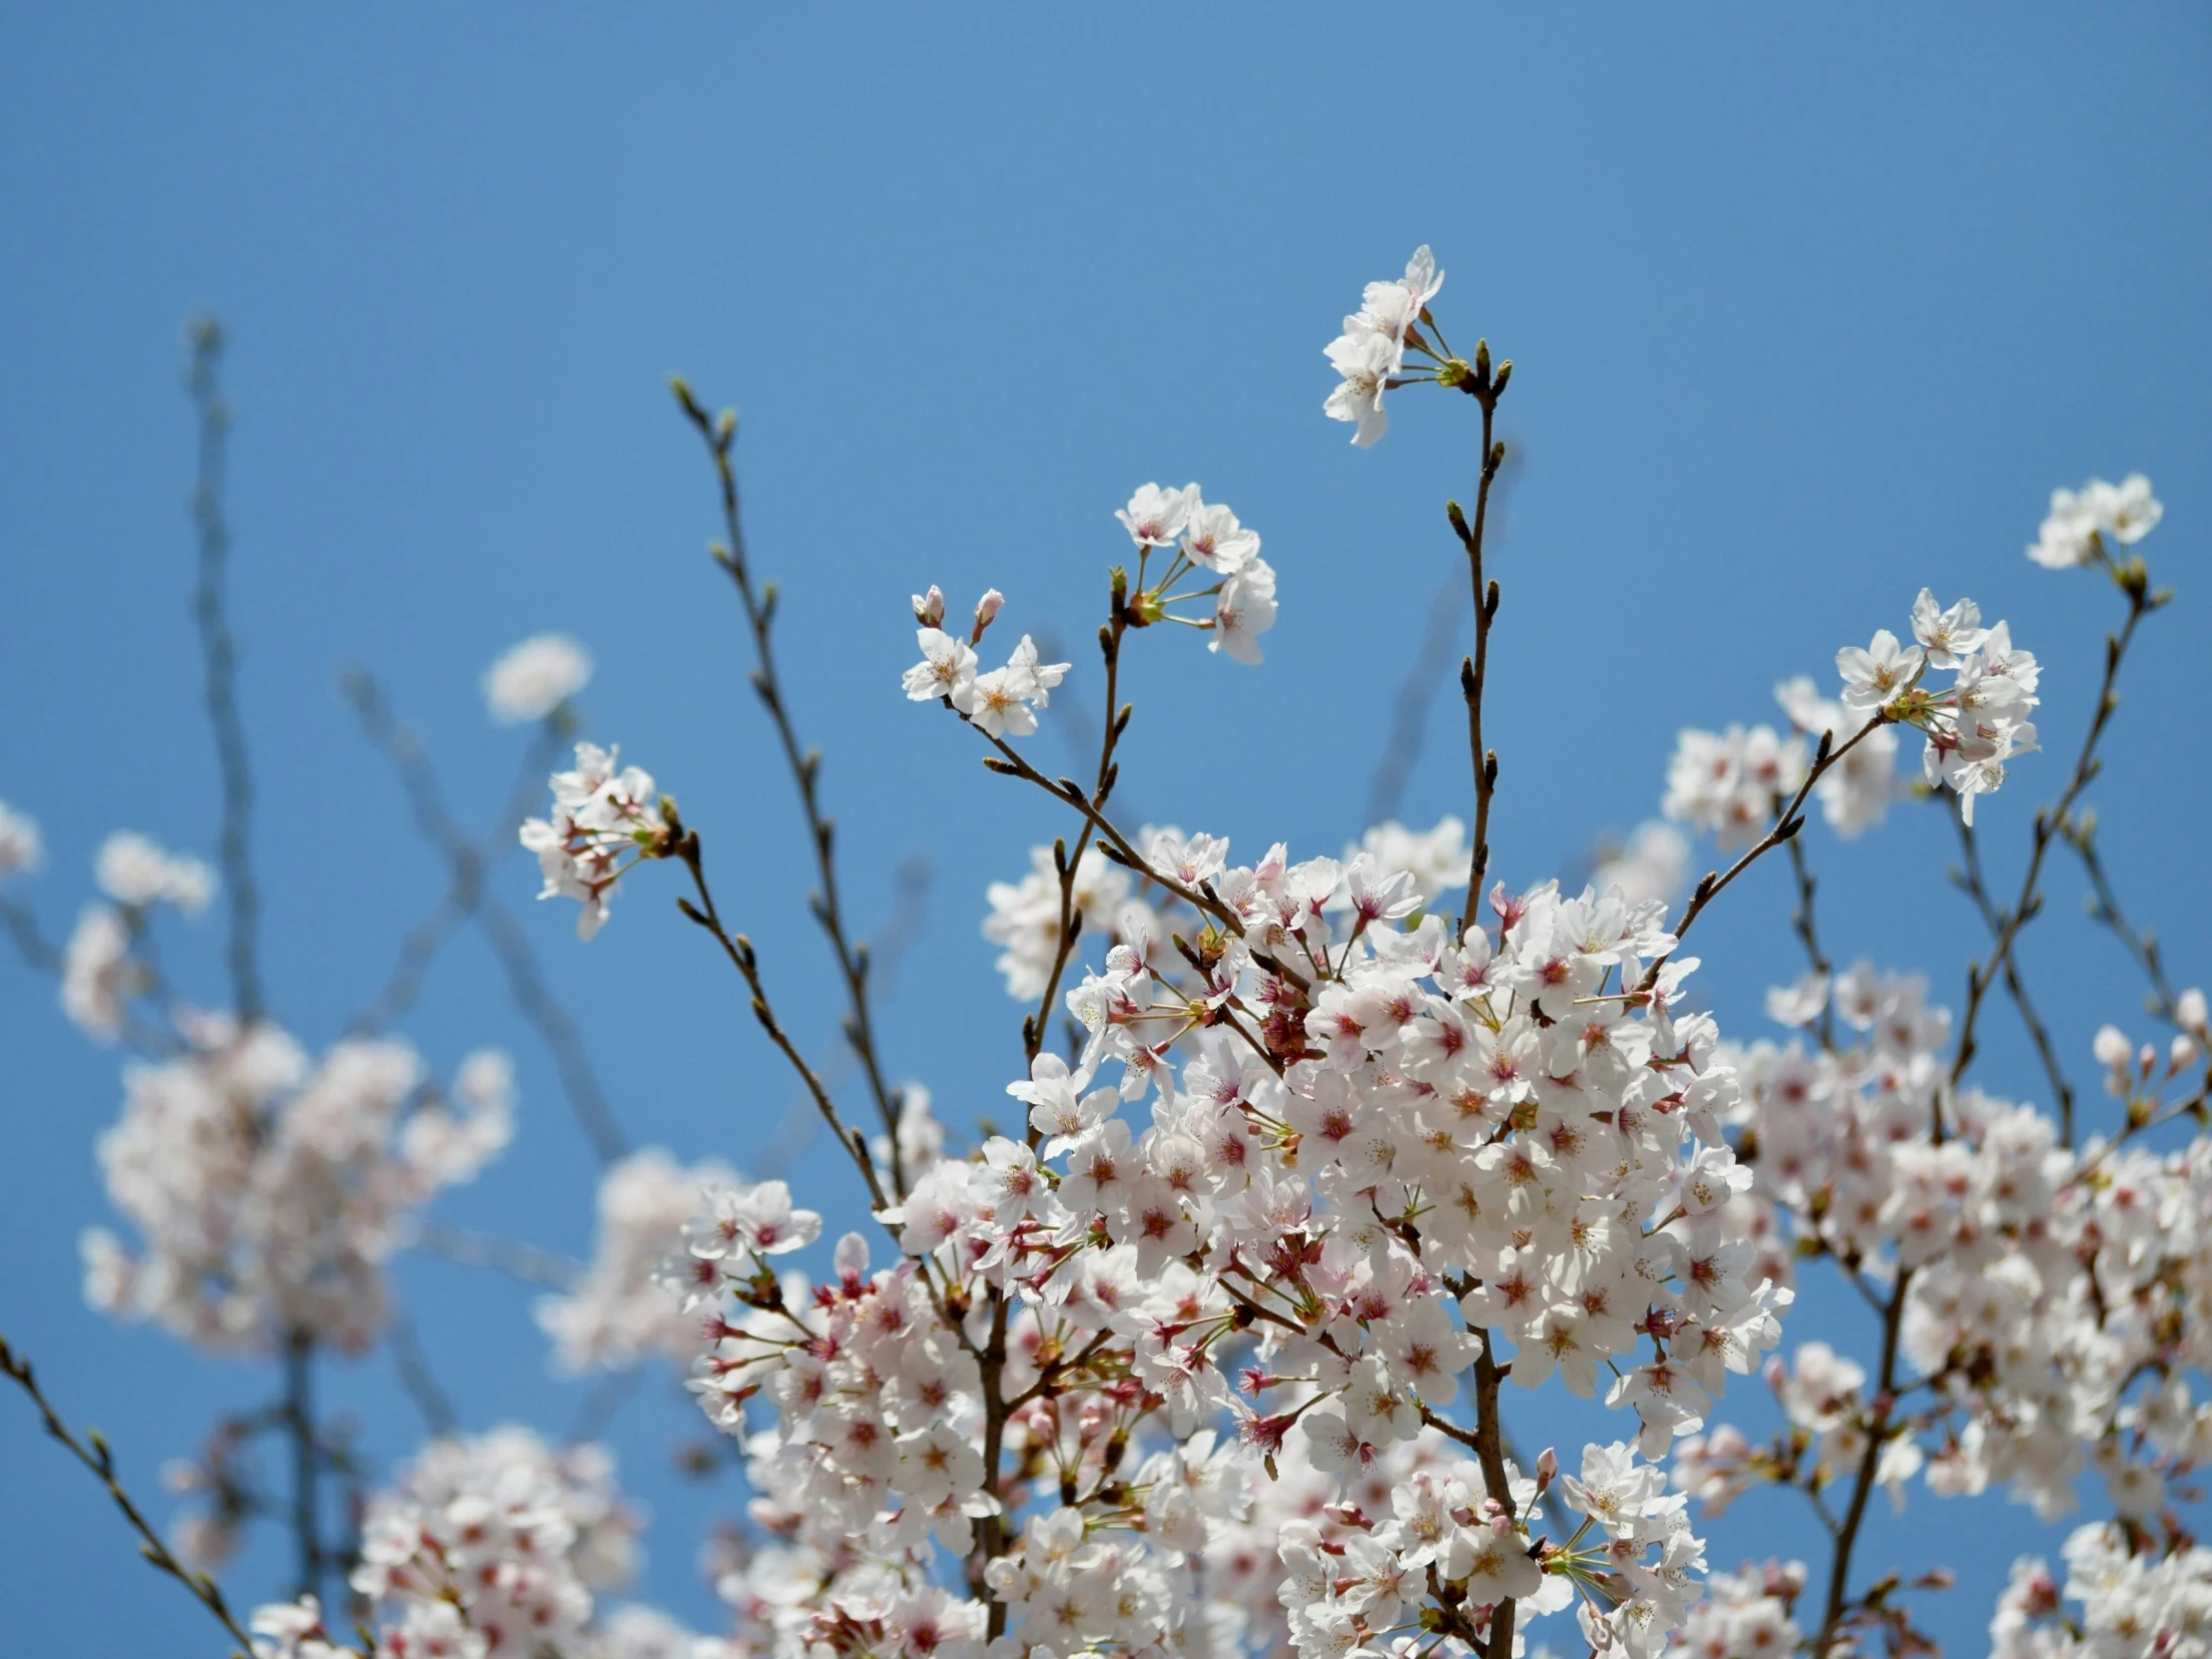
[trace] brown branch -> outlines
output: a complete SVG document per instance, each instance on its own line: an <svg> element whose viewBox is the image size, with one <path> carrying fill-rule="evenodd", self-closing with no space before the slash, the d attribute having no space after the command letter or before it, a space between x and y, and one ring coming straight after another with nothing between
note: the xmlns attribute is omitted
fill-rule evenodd
<svg viewBox="0 0 2212 1659"><path fill-rule="evenodd" d="M873 1211L880 1212L892 1207L884 1193L862 1132L845 1125L821 1079L776 1018L759 971L757 953L745 934L731 934L723 924L704 873L702 844L696 830L679 830L669 855L681 860L691 873L698 902L680 896L677 901L680 910L717 940L748 986L752 1011L767 1035L793 1068L837 1142L854 1162L866 1187ZM891 1131L895 1151L895 1125Z"/></svg>
<svg viewBox="0 0 2212 1659"><path fill-rule="evenodd" d="M774 583L755 589L744 539L733 454L737 428L734 410L711 418L681 378L671 383L680 406L699 432L716 467L726 539L713 548L715 558L732 580L746 614L757 658L751 682L771 718L800 797L818 866L820 886L810 905L831 946L850 1009L842 1028L861 1068L888 1141L892 1190L902 1198L907 1187L898 1139L899 1100L885 1082L876 1051L867 987L869 964L866 942L852 940L842 918L833 852L833 822L821 809L818 793L821 751L802 750L780 686L770 634L779 593Z"/></svg>
<svg viewBox="0 0 2212 1659"><path fill-rule="evenodd" d="M1851 1500L1835 1532L1823 1624L1809 1649L1815 1659L1826 1659L1836 1638L1846 1612L1851 1559L1871 1494L1897 1395L1897 1372L1903 1315L1914 1270L1902 1268L1884 1312L1883 1348L1876 1392L1871 1398L1872 1414L1866 1426L1867 1440L1855 1476Z"/></svg>
<svg viewBox="0 0 2212 1659"><path fill-rule="evenodd" d="M2076 852L2092 885L2091 919L2107 927L2144 973L2152 990L2145 1007L2168 1025L2177 1021L2177 998L2163 962L2155 932L2136 928L2123 913L2094 841L2096 822L2093 810L2071 814L2059 827L2059 833Z"/></svg>
<svg viewBox="0 0 2212 1659"><path fill-rule="evenodd" d="M1814 904L1817 884L1804 851L1801 835L1792 834L1786 841L1797 890L1797 903L1791 918L1792 926L1806 952L1811 969L1829 986L1833 977L1831 960L1820 944L1816 924ZM1832 995L1824 994L1817 1031L1822 1050L1833 1053L1835 1046Z"/></svg>
<svg viewBox="0 0 2212 1659"><path fill-rule="evenodd" d="M1812 764L1798 790L1782 808L1767 835L1741 855L1724 873L1709 872L1696 886L1680 923L1674 929L1678 947L1705 907L1759 859L1798 833L1804 826L1803 807L1816 783L1872 732L1890 722L1888 715L1879 713L1840 746L1834 745L1834 732L1823 732ZM1647 970L1639 988L1648 990L1655 982L1673 952L1656 959Z"/></svg>
<svg viewBox="0 0 2212 1659"><path fill-rule="evenodd" d="M27 1393L39 1411L48 1434L63 1444L101 1483L140 1538L140 1553L150 1564L176 1578L207 1608L235 1641L242 1659L254 1651L253 1641L235 1617L220 1586L210 1574L187 1569L147 1519L116 1474L112 1450L98 1430L89 1430L82 1442L65 1423L38 1384L32 1364L0 1338L0 1370Z"/></svg>
<svg viewBox="0 0 2212 1659"><path fill-rule="evenodd" d="M1987 958L1968 967L1965 1007L1945 1093L1956 1088L1975 1054L1975 1026L1988 989L2008 966L2019 930L2042 907L2038 887L2044 857L2079 797L2100 771L2096 748L2118 704L2115 688L2118 671L2142 617L2163 603L2163 596L2150 596L2144 580L2120 580L2130 608L2121 632L2107 638L2103 673L2095 708L2069 779L2056 803L2035 813L2029 856L2015 901L2000 917ZM1943 1128L1939 1116L1936 1129L1939 1140Z"/></svg>
<svg viewBox="0 0 2212 1659"><path fill-rule="evenodd" d="M2074 1091L2057 1055L2051 1037L2027 993L2012 953L2007 949L2000 964L2003 981L2042 1064L2058 1110L2062 1137L2069 1148L2074 1142ZM2004 918L1997 910L1984 879L1974 830L1953 813L1962 849L1962 868L1954 873L1954 880L1972 899L1993 941L2004 932Z"/></svg>
<svg viewBox="0 0 2212 1659"><path fill-rule="evenodd" d="M1467 913L1473 913L1487 871L1489 854L1487 829L1498 769L1496 754L1483 746L1482 707L1486 679L1488 635L1499 604L1500 591L1494 578L1485 585L1483 563L1485 522L1492 485L1504 457L1504 446L1492 440L1494 414L1503 379L1491 382L1486 342L1478 342L1473 377L1465 386L1477 399L1481 410L1481 454L1476 508L1471 527L1455 501L1447 502L1447 516L1467 555L1475 618L1475 648L1472 656L1462 660L1460 683L1467 711L1469 744L1475 796L1472 848L1466 903ZM1507 1611L1504 1622L1509 1634L1511 1617Z"/></svg>

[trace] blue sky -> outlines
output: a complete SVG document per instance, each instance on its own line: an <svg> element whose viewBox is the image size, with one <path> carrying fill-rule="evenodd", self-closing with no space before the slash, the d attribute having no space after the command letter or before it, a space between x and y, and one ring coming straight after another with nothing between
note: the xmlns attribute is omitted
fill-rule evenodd
<svg viewBox="0 0 2212 1659"><path fill-rule="evenodd" d="M802 732L822 748L856 921L885 914L901 857L932 860L928 919L881 1020L885 1052L961 1122L999 1101L1020 1037L976 929L982 889L1057 826L892 686L910 654L909 590L1004 588L1013 626L1087 638L1122 534L1109 515L1139 481L1196 478L1264 534L1284 600L1264 669L1234 668L1182 636L1137 642L1125 794L1153 818L1322 852L1355 834L1378 747L1453 547L1439 503L1471 489L1470 411L1408 394L1383 445L1357 453L1319 412L1337 318L1425 240L1449 273L1440 314L1517 362L1500 429L1520 455L1494 560L1506 594L1492 663L1500 872L1533 880L1651 813L1676 728L1774 717L1768 687L1903 619L1918 588L1970 593L2046 663L2044 731L2070 754L2114 599L2021 558L2051 486L2145 469L2169 508L2146 552L2182 595L2148 630L2097 791L2110 856L2186 982L2205 979L2202 526L2211 503L2212 20L2188 6L1750 9L1327 13L1319 8L594 8L498 6L363 13L91 7L0 15L0 300L9 369L0 403L0 667L6 798L45 821L52 867L28 893L58 931L88 893L90 848L113 827L212 851L216 802L187 614L191 427L177 383L182 318L209 306L234 330L236 588L276 1010L307 1041L326 1041L373 988L440 875L330 688L343 661L374 668L472 816L497 810L520 750L482 717L477 676L516 637L557 626L596 651L589 729L655 772L707 835L797 1032L813 1053L834 1042L826 957L806 915L797 813L749 693L740 617L706 560L711 481L663 386L672 370L746 415L741 451L756 560L785 586L781 639ZM75 1233L108 1217L90 1147L117 1107L116 1061L66 1028L43 981L0 959L6 1154L0 1161L0 1329L42 1359L55 1393L111 1432L136 1486L274 1380L102 1322L78 1300ZM792 1093L727 978L657 892L636 890L588 950L550 907L525 918L635 1140L745 1161L778 1134ZM0 1400L0 1623L27 1652L217 1652L205 1615L140 1565L104 1500ZM439 1216L581 1253L594 1166L477 938L443 958L408 1033L438 1062L491 1040L522 1058L519 1144ZM1815 830L1832 950L1924 969L1952 1003L1977 929L1943 878L1950 832L1925 808L1848 848ZM522 1290L441 1262L407 1262L400 1281L466 1421L566 1423L581 1390L550 1380ZM617 1419L628 1484L655 1510L648 1592L704 1620L692 1557L701 1524L738 1495L676 1480L668 1450L695 1420L658 1381ZM2078 873L2062 863L2021 956L2084 1075L2089 1033L2140 995L2116 949L2077 920ZM2025 1514L1920 1501L1863 1559L1953 1559L1964 1576L1930 1622L1971 1652ZM1708 994L1735 1028L1757 1030L1759 988L1795 972L1778 872L1766 872L1702 932ZM377 1358L328 1381L387 1459L418 1433ZM1997 869L2016 870L2032 806L2061 782L2056 755L2028 760L1985 818ZM1467 781L1445 706L1404 798L1409 822L1465 809ZM1712 1528L1717 1560L1806 1545L1801 1520L1774 1496ZM1978 1074L1990 1088L2034 1092L2038 1076L2001 1009ZM175 936L181 971L214 990L214 928ZM820 1150L801 1166L835 1212L856 1196ZM248 1600L276 1581L274 1539L233 1573Z"/></svg>

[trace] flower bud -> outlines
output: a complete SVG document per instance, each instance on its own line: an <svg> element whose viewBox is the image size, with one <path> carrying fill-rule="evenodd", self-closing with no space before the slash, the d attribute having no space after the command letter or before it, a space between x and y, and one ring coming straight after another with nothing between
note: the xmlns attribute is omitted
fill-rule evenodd
<svg viewBox="0 0 2212 1659"><path fill-rule="evenodd" d="M994 588L987 591L977 603L974 612L974 624L970 640L971 646L980 639L1003 606L1004 596Z"/></svg>
<svg viewBox="0 0 2212 1659"><path fill-rule="evenodd" d="M1558 1474L1558 1460L1555 1448L1547 1446L1539 1455L1536 1464L1540 1488L1547 1486Z"/></svg>
<svg viewBox="0 0 2212 1659"><path fill-rule="evenodd" d="M941 625L945 612L945 602L941 590L935 585L931 585L926 595L912 596L913 614L918 625L934 629Z"/></svg>

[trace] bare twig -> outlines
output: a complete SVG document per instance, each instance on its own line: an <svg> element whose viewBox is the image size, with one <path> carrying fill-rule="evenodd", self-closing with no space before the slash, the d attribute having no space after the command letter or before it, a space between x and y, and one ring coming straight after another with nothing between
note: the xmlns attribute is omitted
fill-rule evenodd
<svg viewBox="0 0 2212 1659"><path fill-rule="evenodd" d="M2007 950L2001 962L2002 979L2043 1066L2059 1114L2061 1133L2069 1147L2074 1140L2074 1091L2059 1060L2049 1033L2028 995L2017 968L2016 958ZM2005 923L1990 894L1983 874L1975 830L1953 813L1962 851L1962 869L1953 872L1955 881L1972 899L1993 941L2002 935Z"/></svg>
<svg viewBox="0 0 2212 1659"><path fill-rule="evenodd" d="M2092 919L2107 927L2144 973L2151 987L2146 1010L2171 1025L2177 1020L2177 998L2163 962L2157 937L2150 929L2137 929L2122 911L2094 840L2096 822L2093 811L2085 810L2072 814L2060 825L2059 833L2076 852L2093 887L2088 911Z"/></svg>
<svg viewBox="0 0 2212 1659"><path fill-rule="evenodd" d="M224 804L219 847L231 919L227 955L236 1013L242 1025L252 1025L264 1015L265 1001L258 965L259 891L249 851L254 785L236 691L238 651L225 606L229 535L224 509L227 445L234 412L221 391L220 370L226 338L219 321L202 315L188 325L191 359L186 382L199 418L199 464L191 511L198 531L198 573L194 607L204 658L206 708L214 729Z"/></svg>
<svg viewBox="0 0 2212 1659"><path fill-rule="evenodd" d="M459 1229L432 1222L415 1222L406 1240L412 1248L459 1264L493 1270L521 1281L566 1291L574 1288L585 1267L569 1257L501 1237Z"/></svg>
<svg viewBox="0 0 2212 1659"><path fill-rule="evenodd" d="M903 1197L906 1182L898 1139L898 1100L881 1073L872 1027L868 990L869 954L866 943L850 937L841 912L833 851L834 824L822 810L818 793L820 750L802 750L779 681L772 643L772 625L779 592L773 582L756 589L743 534L734 453L737 424L734 411L712 418L680 378L672 387L685 414L698 430L716 467L725 539L712 550L738 592L751 632L757 661L751 680L775 727L803 806L821 883L810 904L830 945L847 995L848 1013L842 1029L857 1059L889 1144L892 1191Z"/></svg>
<svg viewBox="0 0 2212 1659"><path fill-rule="evenodd" d="M48 1434L65 1446L105 1487L113 1501L141 1539L140 1552L150 1564L176 1578L202 1603L232 1637L242 1658L254 1652L252 1640L234 1615L221 1588L211 1574L191 1570L178 1559L119 1480L109 1444L97 1430L88 1430L83 1441L67 1426L39 1386L31 1363L0 1338L0 1370L30 1396L41 1415Z"/></svg>
<svg viewBox="0 0 2212 1659"><path fill-rule="evenodd" d="M385 1339L402 1386L419 1411L429 1432L438 1438L453 1434L458 1426L458 1417L449 1397L432 1374L415 1325L403 1310L395 1309L387 1325Z"/></svg>
<svg viewBox="0 0 2212 1659"><path fill-rule="evenodd" d="M1832 963L1819 941L1815 912L1816 881L1803 848L1802 836L1793 834L1786 840L1797 891L1797 903L1791 917L1792 925L1806 952L1811 969L1827 985L1832 979ZM1823 1050L1832 1052L1835 1048L1832 995L1824 995L1817 1027L1817 1035Z"/></svg>

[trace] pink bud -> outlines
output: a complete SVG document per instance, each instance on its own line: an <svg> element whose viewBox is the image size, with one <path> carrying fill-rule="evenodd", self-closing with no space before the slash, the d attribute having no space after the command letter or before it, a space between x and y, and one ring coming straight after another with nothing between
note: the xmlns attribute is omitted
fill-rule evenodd
<svg viewBox="0 0 2212 1659"><path fill-rule="evenodd" d="M940 589L932 584L925 596L920 595L912 596L912 607L916 622L923 627L935 628L941 625L945 612L945 601Z"/></svg>
<svg viewBox="0 0 2212 1659"><path fill-rule="evenodd" d="M1004 604L1004 596L994 588L987 591L977 603L974 613L974 623L970 644L978 642Z"/></svg>
<svg viewBox="0 0 2212 1659"><path fill-rule="evenodd" d="M1548 1446L1539 1455L1536 1464L1540 1484L1547 1485L1558 1475L1558 1461L1555 1449Z"/></svg>

